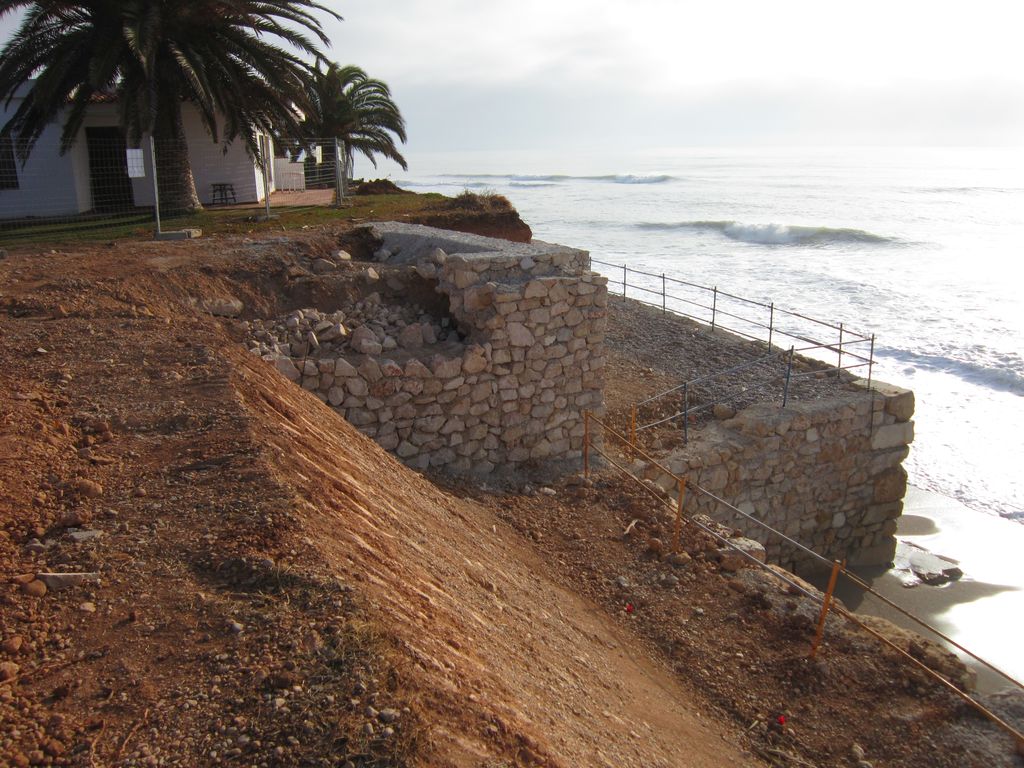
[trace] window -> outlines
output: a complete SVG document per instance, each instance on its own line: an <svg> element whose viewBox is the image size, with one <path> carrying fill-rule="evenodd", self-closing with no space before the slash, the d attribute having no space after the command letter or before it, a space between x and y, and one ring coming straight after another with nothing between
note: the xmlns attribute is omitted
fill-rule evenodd
<svg viewBox="0 0 1024 768"><path fill-rule="evenodd" d="M13 147L13 141L9 138L0 138L0 190L7 189L18 189L19 185L16 167L16 162Z"/></svg>

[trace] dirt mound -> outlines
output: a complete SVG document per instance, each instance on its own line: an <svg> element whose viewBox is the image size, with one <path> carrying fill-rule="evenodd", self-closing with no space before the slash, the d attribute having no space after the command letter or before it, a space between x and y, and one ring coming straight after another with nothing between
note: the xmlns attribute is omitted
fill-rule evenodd
<svg viewBox="0 0 1024 768"><path fill-rule="evenodd" d="M364 196L369 195L394 194L414 194L412 191L402 189L388 179L376 179L367 181L361 181L354 185L352 190L352 194Z"/></svg>
<svg viewBox="0 0 1024 768"><path fill-rule="evenodd" d="M479 194L466 191L452 198L444 198L426 210L410 218L410 222L452 230L500 238L516 242L531 242L532 231L506 197L495 194Z"/></svg>

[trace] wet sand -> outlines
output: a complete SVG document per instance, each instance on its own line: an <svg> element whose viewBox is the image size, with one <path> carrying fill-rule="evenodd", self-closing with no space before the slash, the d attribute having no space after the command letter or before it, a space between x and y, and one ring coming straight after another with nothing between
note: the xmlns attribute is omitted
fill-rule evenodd
<svg viewBox="0 0 1024 768"><path fill-rule="evenodd" d="M958 562L964 574L960 580L937 586L921 584L908 589L896 570L857 569L858 573L883 595L923 619L1019 681L1024 682L1024 653L1020 650L1024 635L1024 524L976 511L938 493L910 487L906 495L904 515L899 522L897 538ZM885 617L900 626L926 634L920 627L871 596L864 597L860 590L848 585L837 589L837 593L849 607L859 612ZM1004 679L968 658L964 658L978 673L978 692L998 691L1010 685Z"/></svg>

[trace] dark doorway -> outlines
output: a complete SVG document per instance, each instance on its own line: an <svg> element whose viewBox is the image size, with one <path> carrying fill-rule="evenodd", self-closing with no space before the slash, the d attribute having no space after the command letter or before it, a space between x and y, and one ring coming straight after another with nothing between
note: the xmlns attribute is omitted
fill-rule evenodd
<svg viewBox="0 0 1024 768"><path fill-rule="evenodd" d="M126 146L124 136L118 127L88 127L86 129L93 208L96 212L108 212L129 210L134 208L132 188L127 169Z"/></svg>

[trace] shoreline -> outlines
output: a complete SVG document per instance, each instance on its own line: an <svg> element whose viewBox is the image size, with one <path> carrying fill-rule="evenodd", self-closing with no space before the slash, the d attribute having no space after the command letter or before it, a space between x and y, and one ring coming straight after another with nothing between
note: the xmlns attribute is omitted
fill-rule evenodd
<svg viewBox="0 0 1024 768"><path fill-rule="evenodd" d="M897 539L957 562L965 575L961 578L936 587L922 583L912 587L905 586L896 568L861 568L855 569L874 589L932 625L1017 680L1024 680L1024 657L1019 652L1019 642L1012 630L1012 617L1024 615L1024 571L1015 564L1024 551L1024 527L1018 522L970 508L955 499L913 486L908 486L903 514L898 520ZM899 626L930 637L930 633L873 597L850 585L840 585L835 593L853 610L886 618ZM997 692L1009 686L1009 682L965 655L957 653L978 676L977 692L983 694Z"/></svg>

